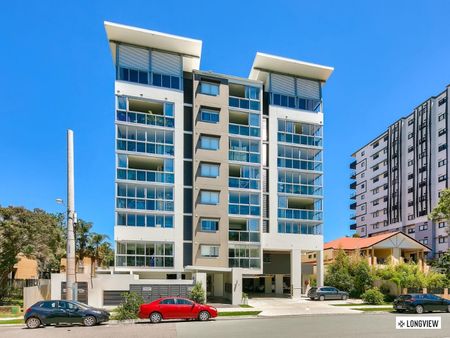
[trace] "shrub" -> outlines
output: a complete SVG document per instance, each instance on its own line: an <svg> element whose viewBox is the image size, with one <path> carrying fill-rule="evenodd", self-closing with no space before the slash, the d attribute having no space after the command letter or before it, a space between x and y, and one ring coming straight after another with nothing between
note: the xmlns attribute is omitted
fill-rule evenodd
<svg viewBox="0 0 450 338"><path fill-rule="evenodd" d="M129 292L122 295L124 299L123 303L122 303L117 307L116 314L114 319L119 320L138 319L138 313L140 305L144 303L143 299L140 295L135 292Z"/></svg>
<svg viewBox="0 0 450 338"><path fill-rule="evenodd" d="M189 296L190 299L197 303L203 304L205 301L205 291L203 287L201 282L196 282Z"/></svg>
<svg viewBox="0 0 450 338"><path fill-rule="evenodd" d="M354 280L353 285L351 291L351 295L355 297L360 297L362 293L363 293L373 285L373 275L367 261L363 260L360 260L353 263L353 266L351 266L350 273L354 276Z"/></svg>
<svg viewBox="0 0 450 338"><path fill-rule="evenodd" d="M361 297L365 303L373 305L378 305L383 304L384 300L384 296L377 287L375 287L368 290L361 295Z"/></svg>

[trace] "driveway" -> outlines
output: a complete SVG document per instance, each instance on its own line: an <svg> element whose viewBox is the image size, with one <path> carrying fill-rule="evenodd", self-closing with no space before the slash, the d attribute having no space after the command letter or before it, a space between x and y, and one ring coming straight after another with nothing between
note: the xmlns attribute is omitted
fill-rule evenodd
<svg viewBox="0 0 450 338"><path fill-rule="evenodd" d="M344 304L348 302L344 301L312 301L306 298L303 298L296 300L288 298L264 297L259 298L254 298L248 299L248 304L256 309L261 310L260 316L269 316L292 315L319 314L353 314L362 313L359 311L350 309L349 307L339 307L331 305L333 304Z"/></svg>

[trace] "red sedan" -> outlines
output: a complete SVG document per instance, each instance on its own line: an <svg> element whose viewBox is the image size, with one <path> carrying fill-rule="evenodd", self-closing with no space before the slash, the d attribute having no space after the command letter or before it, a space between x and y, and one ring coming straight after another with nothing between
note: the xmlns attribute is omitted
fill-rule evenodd
<svg viewBox="0 0 450 338"><path fill-rule="evenodd" d="M177 297L164 297L147 304L141 304L138 315L142 319L149 318L152 323L157 323L162 320L171 319L196 319L204 321L217 317L217 309L208 305L196 303L188 299Z"/></svg>

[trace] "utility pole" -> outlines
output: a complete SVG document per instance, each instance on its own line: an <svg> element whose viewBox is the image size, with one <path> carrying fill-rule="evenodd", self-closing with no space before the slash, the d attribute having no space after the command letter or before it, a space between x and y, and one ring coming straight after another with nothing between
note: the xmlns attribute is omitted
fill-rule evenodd
<svg viewBox="0 0 450 338"><path fill-rule="evenodd" d="M74 191L74 162L73 131L69 129L67 131L67 241L66 254L67 258L66 275L66 300L77 300L75 261L75 239L74 226L76 214L75 214Z"/></svg>

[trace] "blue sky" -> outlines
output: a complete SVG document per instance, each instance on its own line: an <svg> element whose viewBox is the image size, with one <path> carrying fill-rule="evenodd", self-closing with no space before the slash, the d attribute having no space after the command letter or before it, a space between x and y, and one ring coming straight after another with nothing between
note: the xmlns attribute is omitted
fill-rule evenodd
<svg viewBox="0 0 450 338"><path fill-rule="evenodd" d="M450 83L450 44L448 39L450 2L445 1L216 1L126 1L11 1L3 5L0 14L0 28L2 32L0 100L0 204L42 208L50 212L63 211L54 198L66 196L65 174L66 128L73 128L75 135L76 207L79 217L95 222L95 231L106 233L113 239L114 205L114 127L113 92L114 70L103 25L106 20L204 40L201 69L247 77L256 51L260 51L335 67L335 71L324 89L325 125L325 223L324 232L326 241L349 233L349 159L352 152L372 139L398 118L409 113L412 109L430 96L438 94Z"/></svg>

